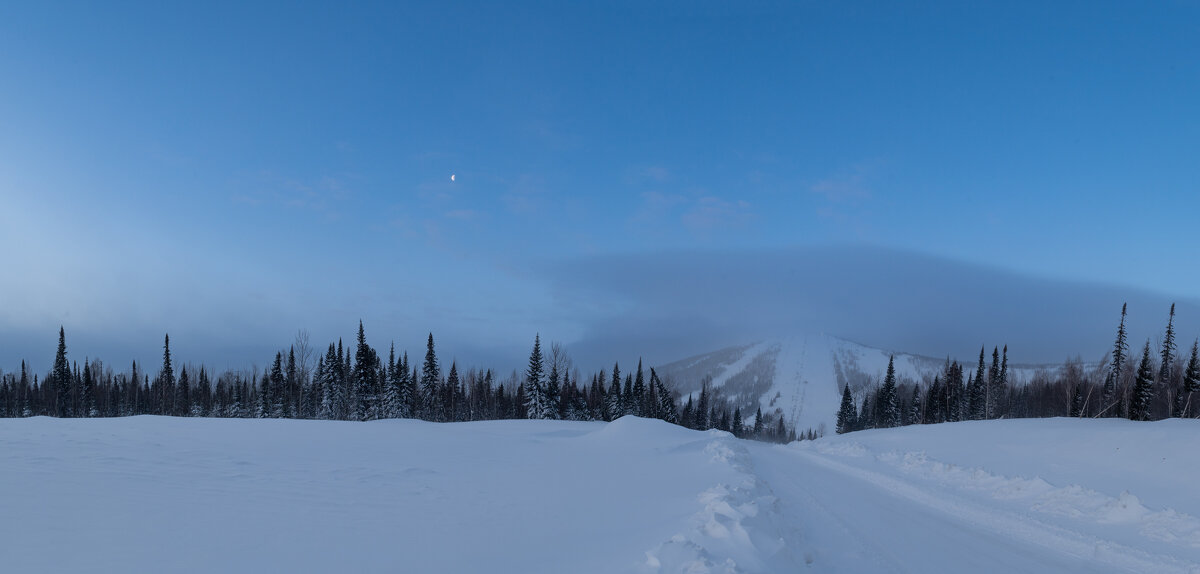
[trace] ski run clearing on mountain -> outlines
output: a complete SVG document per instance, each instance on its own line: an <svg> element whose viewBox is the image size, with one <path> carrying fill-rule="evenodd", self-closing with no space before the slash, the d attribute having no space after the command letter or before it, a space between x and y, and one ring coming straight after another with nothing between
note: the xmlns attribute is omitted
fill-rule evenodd
<svg viewBox="0 0 1200 574"><path fill-rule="evenodd" d="M1200 498L1194 493L1200 462L1191 450L1200 422L1055 419L983 421L864 431L782 446L738 440L721 431L696 432L654 420L626 417L611 423L512 421L440 424L406 420L368 422L196 419L141 416L116 419L0 419L0 552L7 570L17 572L443 572L582 573L987 572L1200 572Z"/></svg>

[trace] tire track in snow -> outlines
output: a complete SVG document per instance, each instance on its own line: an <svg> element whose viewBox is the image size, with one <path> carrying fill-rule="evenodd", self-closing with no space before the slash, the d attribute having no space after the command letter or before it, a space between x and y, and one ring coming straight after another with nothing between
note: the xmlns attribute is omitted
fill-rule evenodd
<svg viewBox="0 0 1200 574"><path fill-rule="evenodd" d="M808 450L782 447L768 450L773 455L791 454L801 467L808 465L832 472L843 480L864 483L879 492L915 504L923 509L944 515L977 531L998 538L1014 541L1086 562L1098 568L1106 566L1132 572L1177 573L1200 574L1200 564L1165 555L1157 555L1114 542L1044 523L1034 518L971 502L943 491L932 492L895 477L845 464ZM838 514L833 508L818 502L818 506L835 518ZM797 480L804 480L803 468L796 468ZM893 567L898 565L893 555L888 561ZM881 552L880 556L889 557L891 552ZM839 522L846 526L846 521L837 518ZM901 566L894 571L905 571Z"/></svg>

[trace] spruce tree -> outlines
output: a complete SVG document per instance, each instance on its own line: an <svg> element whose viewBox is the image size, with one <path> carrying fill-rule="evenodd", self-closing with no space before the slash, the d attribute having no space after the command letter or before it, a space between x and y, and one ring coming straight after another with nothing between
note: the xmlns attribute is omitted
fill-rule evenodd
<svg viewBox="0 0 1200 574"><path fill-rule="evenodd" d="M621 396L620 376L619 363L614 363L610 387L606 397L607 401L609 416L609 420L615 420L625 415L624 407Z"/></svg>
<svg viewBox="0 0 1200 574"><path fill-rule="evenodd" d="M1191 394L1200 389L1200 355L1198 355L1198 342L1194 341L1190 358L1184 372L1182 383L1176 397L1173 417L1188 417L1191 409Z"/></svg>
<svg viewBox="0 0 1200 574"><path fill-rule="evenodd" d="M998 347L994 347L992 359L987 381L984 419L990 419L995 418L995 407L998 397L998 388L1000 384L999 351Z"/></svg>
<svg viewBox="0 0 1200 574"><path fill-rule="evenodd" d="M753 438L761 440L764 430L764 420L761 411L761 407L758 407L756 411L753 427Z"/></svg>
<svg viewBox="0 0 1200 574"><path fill-rule="evenodd" d="M435 421L440 420L437 413L438 399L438 386L440 375L440 369L434 348L434 340L431 332L427 341L427 351L422 368L420 390L423 406L421 418Z"/></svg>
<svg viewBox="0 0 1200 574"><path fill-rule="evenodd" d="M665 385L657 375L654 368L650 368L651 384L655 389L655 393L658 401L657 416L667 422L674 424L678 424L679 420L674 401L670 392Z"/></svg>
<svg viewBox="0 0 1200 574"><path fill-rule="evenodd" d="M906 424L920 424L922 419L922 408L919 385L914 384L908 408Z"/></svg>
<svg viewBox="0 0 1200 574"><path fill-rule="evenodd" d="M70 416L69 409L69 383L71 376L70 367L66 357L65 332L61 325L58 346L51 376L48 380L51 384L51 389L55 394L55 406L54 415L60 417Z"/></svg>
<svg viewBox="0 0 1200 574"><path fill-rule="evenodd" d="M900 420L900 414L897 394L894 361L894 356L890 356L884 383L879 392L880 415L878 417L878 426L882 428L890 428L899 426Z"/></svg>
<svg viewBox="0 0 1200 574"><path fill-rule="evenodd" d="M99 416L96 400L96 389L95 378L100 373L94 373L90 367L89 362L85 359L83 378L83 385L81 391L81 407L79 415L86 417L95 417Z"/></svg>
<svg viewBox="0 0 1200 574"><path fill-rule="evenodd" d="M1123 303L1120 321L1112 355L1111 369L1106 377L1101 399L1101 412L1107 416L1120 416L1120 409L1116 407L1115 400L1117 396L1117 392L1121 385L1121 379L1128 349L1126 337L1125 321L1127 309L1127 303Z"/></svg>
<svg viewBox="0 0 1200 574"><path fill-rule="evenodd" d="M175 412L171 413L175 416L190 416L191 412L191 395L190 382L187 368L185 367L180 369L180 374L178 383L175 390L174 404Z"/></svg>
<svg viewBox="0 0 1200 574"><path fill-rule="evenodd" d="M355 406L355 420L370 420L374 412L376 397L378 373L377 360L374 350L370 348L365 339L365 334L362 321L360 321L357 337L354 376L356 401Z"/></svg>
<svg viewBox="0 0 1200 574"><path fill-rule="evenodd" d="M837 415L836 430L836 434L843 434L854 430L856 415L856 410L852 396L849 387L849 383L844 386L841 402L841 405Z"/></svg>
<svg viewBox="0 0 1200 574"><path fill-rule="evenodd" d="M742 438L744 431L744 426L740 406L735 409L732 421L731 431L734 436L738 438ZM653 368L652 370L652 379L653 377Z"/></svg>
<svg viewBox="0 0 1200 574"><path fill-rule="evenodd" d="M646 398L646 391L643 373L642 360L639 358L636 374L632 388L632 395L631 406L632 414L639 416L649 416L647 412Z"/></svg>
<svg viewBox="0 0 1200 574"><path fill-rule="evenodd" d="M1151 413L1150 409L1154 394L1154 372L1150 352L1150 344L1148 339L1145 345L1142 360L1138 368L1135 383L1130 401L1129 416L1130 420L1143 421L1150 420Z"/></svg>
<svg viewBox="0 0 1200 574"><path fill-rule="evenodd" d="M540 347L540 335L537 335L530 356L524 382L526 418L533 419L541 419L546 418L546 403L545 390L543 386L543 358Z"/></svg>
<svg viewBox="0 0 1200 574"><path fill-rule="evenodd" d="M706 379L702 384L701 391L697 402L696 409L693 418L693 428L697 430L706 430L710 428L709 411L709 401L708 382Z"/></svg>
<svg viewBox="0 0 1200 574"><path fill-rule="evenodd" d="M974 377L968 379L968 418L971 420L980 420L985 417L986 411L985 364L985 348L981 346L977 371Z"/></svg>
<svg viewBox="0 0 1200 574"><path fill-rule="evenodd" d="M159 414L168 415L174 414L174 394L176 381L173 369L169 345L169 334L164 334L164 340L163 365L159 376L161 393Z"/></svg>

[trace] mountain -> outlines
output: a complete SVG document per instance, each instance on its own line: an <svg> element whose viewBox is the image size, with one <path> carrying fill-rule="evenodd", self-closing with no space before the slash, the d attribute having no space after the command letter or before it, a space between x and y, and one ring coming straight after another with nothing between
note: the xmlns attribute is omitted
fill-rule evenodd
<svg viewBox="0 0 1200 574"><path fill-rule="evenodd" d="M781 415L800 432L809 428L827 435L833 430L843 385L849 384L857 398L863 390L883 381L889 357L894 356L897 379L899 384L928 383L942 369L947 359L931 357L870 347L825 334L818 334L763 341L747 345L729 347L667 364L656 369L666 382L683 396L699 393L702 383L709 380L710 387L737 406L749 417L761 406L763 412ZM1062 366L1017 364L1010 357L1009 378L1015 385L1027 382L1040 372L1051 377ZM979 357L954 358L964 364L967 371L974 372ZM986 360L990 366L992 350L985 347Z"/></svg>

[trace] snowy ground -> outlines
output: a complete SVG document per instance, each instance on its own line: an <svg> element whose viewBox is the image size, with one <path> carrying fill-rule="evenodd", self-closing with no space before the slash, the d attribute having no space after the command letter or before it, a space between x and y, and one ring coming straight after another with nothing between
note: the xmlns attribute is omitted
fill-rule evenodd
<svg viewBox="0 0 1200 574"><path fill-rule="evenodd" d="M611 424L527 421L445 424L399 421L364 422L219 420L138 417L94 420L0 419L0 562L11 572L287 571L292 572L860 572L1200 572L1200 497L1194 488L1200 465L1193 451L1200 421L1147 423L1061 419L964 423L872 431L783 446L735 440L720 431L696 432L631 416Z"/></svg>

